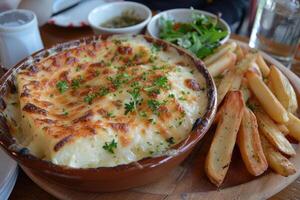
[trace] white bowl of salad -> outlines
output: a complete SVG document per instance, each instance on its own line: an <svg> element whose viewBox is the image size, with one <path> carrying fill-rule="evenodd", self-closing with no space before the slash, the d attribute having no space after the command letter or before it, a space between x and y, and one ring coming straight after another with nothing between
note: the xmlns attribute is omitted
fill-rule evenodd
<svg viewBox="0 0 300 200"><path fill-rule="evenodd" d="M223 44L229 39L231 32L229 25L222 19L215 15L211 13L204 11L192 9L172 9L160 13L153 17L147 26L147 34L153 37L162 39L175 44L190 51L195 54L198 58L202 59L214 52L214 49Z"/></svg>

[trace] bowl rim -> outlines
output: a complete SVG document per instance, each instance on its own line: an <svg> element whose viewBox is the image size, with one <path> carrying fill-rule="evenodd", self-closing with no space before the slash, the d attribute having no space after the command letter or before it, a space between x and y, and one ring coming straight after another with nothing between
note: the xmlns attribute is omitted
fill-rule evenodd
<svg viewBox="0 0 300 200"><path fill-rule="evenodd" d="M164 155L153 157L147 157L137 161L112 167L82 168L72 168L72 167L55 164L49 161L38 158L32 154L28 153L27 151L17 150L13 148L16 144L16 140L8 133L8 129L3 129L3 123L6 125L2 115L2 110L0 113L0 146L6 153L20 164L30 168L34 168L37 170L41 169L42 170L46 169L51 171L51 173L85 177L87 175L92 179L94 178L93 173L98 172L105 172L120 173L126 171L133 171L142 168L153 168L163 164L189 150L197 144L203 137L205 135L212 124L217 108L217 98L216 87L212 77L211 76L202 61L187 51L175 45L165 42L165 41L148 36L139 34L140 35L133 35L133 38L139 36L145 38L148 42L160 45L170 46L182 55L185 55L191 59L195 66L203 76L206 82L208 103L205 113L202 118L198 118L195 122L193 127L186 139L185 139L170 149L171 150L176 150L177 154ZM0 79L0 100L4 100L2 98L6 93L10 86L10 82L14 75L18 70L31 66L25 63L27 61L34 60L33 64L40 61L40 59L48 57L51 50L55 52L52 56L63 51L83 45L89 44L93 42L98 42L114 35L120 35L118 34L107 34L105 35L96 35L58 44L50 48L38 51L30 56L25 58L13 67L8 70Z"/></svg>
<svg viewBox="0 0 300 200"><path fill-rule="evenodd" d="M195 12L199 14L203 14L207 16L217 18L217 15L213 14L213 13L198 9L182 8L175 8L177 9L172 9L166 10L157 14L154 16L152 18L148 24L147 27L147 32L150 36L155 38L160 39L160 38L155 36L153 33L152 28L150 31L150 25L161 18L164 14L178 12L188 12L192 13ZM225 43L229 40L231 33L231 29L227 22L221 18L219 18L220 23L225 27L227 32L228 32L227 36L223 38L220 42L220 44L224 44ZM158 27L157 27L158 29L160 28Z"/></svg>
<svg viewBox="0 0 300 200"><path fill-rule="evenodd" d="M112 32L117 31L129 31L138 29L145 26L151 21L152 17L152 13L150 9L151 8L149 8L143 4L138 3L136 2L126 1L122 1L120 2L113 2L101 5L95 8L89 12L88 17L88 21L90 25L93 28L99 30ZM143 9L146 12L147 16L144 20L139 23L131 26L119 28L108 28L98 25L94 24L92 19L94 14L98 12L100 12L98 11L107 7L116 6L121 6L123 5L131 5L138 6Z"/></svg>

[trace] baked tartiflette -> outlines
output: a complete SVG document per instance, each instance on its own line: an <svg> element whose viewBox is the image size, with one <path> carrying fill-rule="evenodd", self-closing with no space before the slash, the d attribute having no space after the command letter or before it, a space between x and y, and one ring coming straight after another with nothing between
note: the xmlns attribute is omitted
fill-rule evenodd
<svg viewBox="0 0 300 200"><path fill-rule="evenodd" d="M20 121L21 132L14 135L22 146L27 147L32 154L55 164L78 168L110 167L133 162L148 157L152 157L166 154L170 148L187 138L191 131L196 120L204 115L207 109L208 100L206 80L198 70L192 58L165 43L154 42L143 36L124 36L112 36L100 39L93 43L85 44L48 56L32 66L18 71L16 79L21 116Z"/></svg>

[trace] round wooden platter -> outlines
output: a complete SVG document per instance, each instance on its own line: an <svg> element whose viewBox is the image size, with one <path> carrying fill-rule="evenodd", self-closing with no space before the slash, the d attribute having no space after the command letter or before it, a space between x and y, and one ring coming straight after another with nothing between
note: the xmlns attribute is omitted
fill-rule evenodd
<svg viewBox="0 0 300 200"><path fill-rule="evenodd" d="M190 156L179 166L164 177L159 181L149 185L124 191L111 193L90 193L77 191L57 185L46 179L35 174L34 172L23 169L28 176L38 185L47 192L60 199L69 200L135 200L139 199L148 200L198 200L211 199L209 200L220 199L251 200L266 199L280 191L294 181L300 174L300 150L299 145L294 145L297 155L289 159L294 163L297 171L294 175L287 177L283 177L274 173L270 170L258 177L254 177L248 173L241 159L238 149L235 148L230 166L225 181L219 189L209 182L204 172L204 164L205 156L209 147L214 131L211 129L201 141ZM265 59L279 68L288 78L293 85L297 94L298 100L300 99L300 79L294 74L277 61L263 53ZM245 47L245 43L237 42Z"/></svg>

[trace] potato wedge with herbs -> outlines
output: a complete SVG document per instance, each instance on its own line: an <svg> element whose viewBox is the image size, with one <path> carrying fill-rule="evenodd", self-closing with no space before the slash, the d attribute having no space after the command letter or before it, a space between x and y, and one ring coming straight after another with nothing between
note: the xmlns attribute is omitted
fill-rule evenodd
<svg viewBox="0 0 300 200"><path fill-rule="evenodd" d="M209 65L207 65L208 70L212 77L215 77L223 73L225 70L230 68L234 66L236 61L236 56L235 54L231 52L227 52L221 57L217 60Z"/></svg>
<svg viewBox="0 0 300 200"><path fill-rule="evenodd" d="M237 139L238 137L237 141L241 154L243 160L248 172L255 176L261 175L263 172L267 170L268 166L261 144L256 117L255 116L250 109L246 108L244 112L244 113L241 124L238 134Z"/></svg>
<svg viewBox="0 0 300 200"><path fill-rule="evenodd" d="M249 98L250 98L252 94L248 86L248 80L244 78L243 77L240 89L243 95L243 98L245 102L247 102Z"/></svg>
<svg viewBox="0 0 300 200"><path fill-rule="evenodd" d="M289 121L285 124L289 131L288 134L289 135L295 139L299 142L300 142L300 119L295 116L294 114L290 113L289 114Z"/></svg>
<svg viewBox="0 0 300 200"><path fill-rule="evenodd" d="M217 186L221 185L225 177L228 170L231 159L234 146L235 146L237 134L243 115L245 107L241 91L230 91L227 95L224 103L222 106L222 110L216 131L206 159L205 166L205 170L207 175L211 182Z"/></svg>
<svg viewBox="0 0 300 200"><path fill-rule="evenodd" d="M284 134L280 131L275 123L266 113L261 110L255 109L254 112L258 122L259 130L260 132L264 134L264 135L272 145L274 145L278 150L287 155L291 156L296 154L296 153L289 141L285 138Z"/></svg>
<svg viewBox="0 0 300 200"><path fill-rule="evenodd" d="M294 113L297 110L298 106L296 94L293 88L288 79L284 76L280 70L273 65L270 68L269 79L270 81L275 95L279 101L287 111Z"/></svg>
<svg viewBox="0 0 300 200"><path fill-rule="evenodd" d="M269 166L277 173L281 175L286 177L295 173L296 171L295 166L285 157L275 148L272 145L264 136L265 135L261 135L261 141L263 149L265 155Z"/></svg>
<svg viewBox="0 0 300 200"><path fill-rule="evenodd" d="M288 113L271 91L263 81L256 73L249 71L247 72L246 73L246 78L248 79L248 83L249 87L260 103L265 111L266 111L271 118L278 123L284 123L288 121Z"/></svg>
<svg viewBox="0 0 300 200"><path fill-rule="evenodd" d="M285 136L289 134L289 130L285 124L276 124L281 133L283 133Z"/></svg>
<svg viewBox="0 0 300 200"><path fill-rule="evenodd" d="M223 100L229 90L230 90L235 79L239 77L239 75L234 72L236 71L232 70L229 70L224 76L224 78L223 78L218 86L217 91L217 105L221 105L220 104Z"/></svg>

